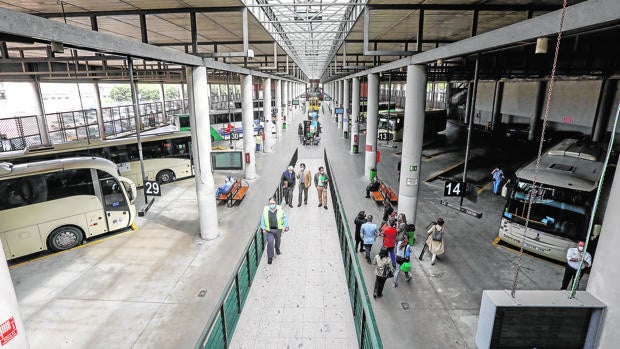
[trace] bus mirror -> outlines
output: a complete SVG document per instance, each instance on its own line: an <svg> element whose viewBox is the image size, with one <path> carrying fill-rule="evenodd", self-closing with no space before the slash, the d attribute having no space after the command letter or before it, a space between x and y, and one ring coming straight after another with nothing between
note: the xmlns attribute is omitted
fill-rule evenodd
<svg viewBox="0 0 620 349"><path fill-rule="evenodd" d="M602 226L601 224L600 224L595 224L593 227L591 239L592 240L597 239L601 232Z"/></svg>
<svg viewBox="0 0 620 349"><path fill-rule="evenodd" d="M504 198L506 198L508 194L509 189L511 184L511 180L508 180L504 185L502 188L501 192L501 196Z"/></svg>
<svg viewBox="0 0 620 349"><path fill-rule="evenodd" d="M133 204L137 197L137 191L135 183L129 179L125 177L119 177L119 179L123 185L127 194L130 203Z"/></svg>

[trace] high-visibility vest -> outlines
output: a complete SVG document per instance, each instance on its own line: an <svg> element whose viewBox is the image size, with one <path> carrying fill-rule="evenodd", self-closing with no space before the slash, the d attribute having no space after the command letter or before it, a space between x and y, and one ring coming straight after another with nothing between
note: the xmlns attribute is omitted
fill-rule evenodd
<svg viewBox="0 0 620 349"><path fill-rule="evenodd" d="M284 227L284 212L281 207L280 205L276 206L276 212L277 222L278 226L277 229L283 229ZM270 226L269 217L269 211L270 211L268 206L265 206L264 209L263 213L263 217L265 224L266 230L271 230Z"/></svg>

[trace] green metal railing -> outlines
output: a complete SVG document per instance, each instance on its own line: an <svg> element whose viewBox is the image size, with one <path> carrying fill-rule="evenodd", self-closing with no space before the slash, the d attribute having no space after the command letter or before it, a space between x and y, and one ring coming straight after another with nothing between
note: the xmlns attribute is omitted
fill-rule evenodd
<svg viewBox="0 0 620 349"><path fill-rule="evenodd" d="M266 240L259 225L257 226L250 240L244 250L242 258L238 261L234 269L233 275L228 281L214 311L210 317L205 328L195 346L195 349L211 349L228 348L236 327L246 300L262 255L265 249ZM282 192L279 182L273 194L279 204L282 199ZM293 165L297 162L298 153L296 148L289 164Z"/></svg>
<svg viewBox="0 0 620 349"><path fill-rule="evenodd" d="M340 244L341 250L353 313L359 347L363 349L366 348L381 349L383 347L366 287L357 255L355 251L354 243L351 239L351 233L342 201L338 189L335 178L333 175L325 150L324 157L325 165L327 173L330 179L330 184L329 189L332 201Z"/></svg>

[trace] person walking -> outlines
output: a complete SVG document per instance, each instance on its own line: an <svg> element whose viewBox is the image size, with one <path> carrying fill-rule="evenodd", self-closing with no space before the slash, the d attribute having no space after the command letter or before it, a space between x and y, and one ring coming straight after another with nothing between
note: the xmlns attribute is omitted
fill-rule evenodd
<svg viewBox="0 0 620 349"><path fill-rule="evenodd" d="M371 259L370 254L371 250L376 238L380 233L377 225L372 222L373 218L373 215L366 215L366 223L363 223L360 228L360 236L363 241L366 259L369 264L371 263Z"/></svg>
<svg viewBox="0 0 620 349"><path fill-rule="evenodd" d="M302 202L302 196L303 198L304 205L307 205L308 199L308 188L311 186L312 178L310 171L306 169L305 163L300 163L300 169L297 174L297 178L299 181L299 188L298 203L297 207L300 207Z"/></svg>
<svg viewBox="0 0 620 349"><path fill-rule="evenodd" d="M282 173L281 180L281 185L283 189L283 195L285 199L285 203L291 208L293 207L292 203L292 199L293 191L295 185L295 181L294 166L288 166L287 170Z"/></svg>
<svg viewBox="0 0 620 349"><path fill-rule="evenodd" d="M323 166L321 166L318 171L314 176L314 183L317 190L319 202L318 207L323 206L326 210L328 209L327 202L327 187L329 179L326 174Z"/></svg>
<svg viewBox="0 0 620 349"><path fill-rule="evenodd" d="M437 257L445 252L445 241L444 243L445 233L444 221L442 218L438 218L436 223L428 231L428 235L426 240L426 244L430 253L432 254L431 265L435 264Z"/></svg>
<svg viewBox="0 0 620 349"><path fill-rule="evenodd" d="M365 211L360 211L354 221L355 227L355 250L357 251L359 245L359 252L364 252L364 245L361 234L361 225L367 222L366 217Z"/></svg>
<svg viewBox="0 0 620 349"><path fill-rule="evenodd" d="M383 213L383 217L382 221L383 223L387 222L390 216L394 211L394 210L389 200L387 200L387 199L383 201L384 206Z"/></svg>
<svg viewBox="0 0 620 349"><path fill-rule="evenodd" d="M501 167L497 167L491 172L494 182L494 194L497 195L499 194L499 190L501 182L505 179L503 169L502 171Z"/></svg>
<svg viewBox="0 0 620 349"><path fill-rule="evenodd" d="M590 267L592 263L592 258L589 252L584 251L585 245L585 241L579 241L576 247L568 248L566 256L567 263L566 265L561 287L561 290L566 290L571 280L577 277L577 272L581 266L581 271L585 268ZM579 279L575 285L579 286Z"/></svg>
<svg viewBox="0 0 620 349"><path fill-rule="evenodd" d="M376 271L375 269L376 278L374 287L373 298L384 296L382 294L385 283L386 280L394 275L394 272L390 258L388 256L388 250L384 247L382 247L379 253L373 259L372 263L376 265Z"/></svg>
<svg viewBox="0 0 620 349"><path fill-rule="evenodd" d="M289 230L289 226L287 217L284 211L280 205L276 205L276 201L275 198L270 198L267 206L264 207L262 216L261 217L260 227L263 234L266 234L267 240L267 246L268 264L271 264L274 256L274 246L276 255L281 255L280 245L282 232L285 232Z"/></svg>
<svg viewBox="0 0 620 349"><path fill-rule="evenodd" d="M383 237L383 247L386 247L388 250L392 264L394 267L396 266L394 250L395 245L396 241L397 231L392 224L387 223L383 225L381 234Z"/></svg>
<svg viewBox="0 0 620 349"><path fill-rule="evenodd" d="M403 235L403 238L399 242L396 248L396 265L395 269L393 283L394 281L394 287L398 287L398 277L401 271L401 267L405 263L410 263L411 248L409 244L409 239L407 235ZM410 277L409 271L404 271L405 275L405 279L408 283L411 279L411 275Z"/></svg>

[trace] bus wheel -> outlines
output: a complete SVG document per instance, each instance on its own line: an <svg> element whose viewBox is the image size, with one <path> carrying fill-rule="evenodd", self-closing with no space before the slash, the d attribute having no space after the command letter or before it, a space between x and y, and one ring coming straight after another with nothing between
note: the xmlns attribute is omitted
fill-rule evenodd
<svg viewBox="0 0 620 349"><path fill-rule="evenodd" d="M169 183L175 180L175 178L174 173L170 170L161 170L156 176L156 180L161 184Z"/></svg>
<svg viewBox="0 0 620 349"><path fill-rule="evenodd" d="M70 249L77 246L81 244L83 240L83 235L81 229L73 226L63 226L56 229L49 235L48 240L49 249L55 252Z"/></svg>

